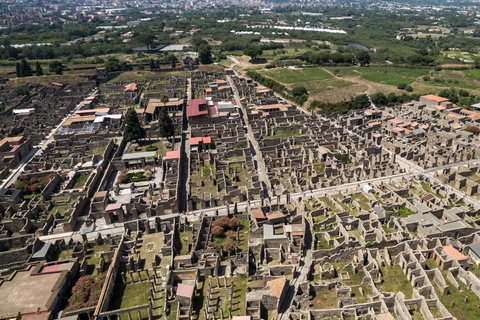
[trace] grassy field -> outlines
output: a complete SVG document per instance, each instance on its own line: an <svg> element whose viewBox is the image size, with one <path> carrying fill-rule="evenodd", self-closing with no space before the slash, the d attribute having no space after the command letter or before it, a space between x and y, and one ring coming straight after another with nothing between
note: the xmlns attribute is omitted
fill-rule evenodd
<svg viewBox="0 0 480 320"><path fill-rule="evenodd" d="M317 81L305 83L303 84L309 93L310 92L315 92L332 89L345 87L349 86L353 84L352 82L341 79L326 79L322 81Z"/></svg>
<svg viewBox="0 0 480 320"><path fill-rule="evenodd" d="M293 84L297 83L323 80L333 78L330 74L318 68L295 69L287 69L283 68L262 72L267 76L279 82L287 84Z"/></svg>
<svg viewBox="0 0 480 320"><path fill-rule="evenodd" d="M393 266L388 266L381 268L382 278L382 284L378 286L378 289L383 292L394 292L396 293L400 291L404 293L406 298L409 299L412 297L413 286L409 283L407 276L403 272L400 266L397 265Z"/></svg>
<svg viewBox="0 0 480 320"><path fill-rule="evenodd" d="M457 290L448 280L447 282L449 289L449 294L445 295L441 295L436 286L434 286L441 301L450 313L455 316L459 320L465 320L478 319L480 312L478 306L480 302L477 296L464 285L461 281L457 281L460 287ZM464 301L465 297L468 297L468 301L466 304Z"/></svg>
<svg viewBox="0 0 480 320"><path fill-rule="evenodd" d="M326 68L340 77L357 77L359 76L363 79L373 82L397 87L400 83L410 84L419 78L429 74L429 69L402 68L398 68L392 67L393 68L377 67L331 67L333 68Z"/></svg>

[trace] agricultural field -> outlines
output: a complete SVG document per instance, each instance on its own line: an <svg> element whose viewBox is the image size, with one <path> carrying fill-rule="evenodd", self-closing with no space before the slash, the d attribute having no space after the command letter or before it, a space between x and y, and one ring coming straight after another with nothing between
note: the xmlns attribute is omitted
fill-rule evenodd
<svg viewBox="0 0 480 320"><path fill-rule="evenodd" d="M332 78L332 76L327 72L319 68L292 69L286 68L281 68L263 72L264 75L276 80L277 81L286 84L293 84L306 82L319 81Z"/></svg>

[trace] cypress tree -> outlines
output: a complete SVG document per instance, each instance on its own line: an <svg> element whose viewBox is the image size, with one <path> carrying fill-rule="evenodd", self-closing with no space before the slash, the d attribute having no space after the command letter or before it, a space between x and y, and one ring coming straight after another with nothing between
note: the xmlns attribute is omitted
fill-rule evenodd
<svg viewBox="0 0 480 320"><path fill-rule="evenodd" d="M171 137L174 135L174 129L172 121L167 112L166 107L162 108L161 109L159 115L158 123L159 135L166 138Z"/></svg>
<svg viewBox="0 0 480 320"><path fill-rule="evenodd" d="M138 140L146 137L146 133L144 128L141 125L136 112L133 108L130 108L127 112L125 118L125 123L124 138L128 142L134 140Z"/></svg>
<svg viewBox="0 0 480 320"><path fill-rule="evenodd" d="M38 61L36 62L35 71L37 76L42 76L43 74L43 70L40 65Z"/></svg>

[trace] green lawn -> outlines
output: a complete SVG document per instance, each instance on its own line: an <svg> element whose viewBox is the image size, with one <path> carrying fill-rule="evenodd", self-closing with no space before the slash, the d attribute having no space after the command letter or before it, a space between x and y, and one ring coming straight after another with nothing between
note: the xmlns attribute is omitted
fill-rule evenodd
<svg viewBox="0 0 480 320"><path fill-rule="evenodd" d="M466 75L467 76L479 81L480 81L480 69L469 69L464 71Z"/></svg>
<svg viewBox="0 0 480 320"><path fill-rule="evenodd" d="M83 187L89 176L89 174L87 173L83 173L76 176L75 181L73 184L72 189L79 189Z"/></svg>
<svg viewBox="0 0 480 320"><path fill-rule="evenodd" d="M411 215L416 214L415 212L403 206L400 206L398 209L399 217L404 218L405 218Z"/></svg>
<svg viewBox="0 0 480 320"><path fill-rule="evenodd" d="M122 280L117 280L113 291L113 295L110 302L109 310L114 310L137 306L141 305L148 304L148 299L150 295L150 291L151 285L149 282L143 282L132 284L124 285L120 285ZM140 312L142 319L148 319L148 314L147 309L142 309ZM118 317L117 316L117 320L128 320L128 315L129 314L125 313ZM121 277L117 277L117 279L121 279ZM135 314L136 317L136 311Z"/></svg>
<svg viewBox="0 0 480 320"><path fill-rule="evenodd" d="M308 92L314 92L337 88L346 87L351 85L354 83L340 79L325 79L327 80L320 81L316 81L305 83L304 85Z"/></svg>
<svg viewBox="0 0 480 320"><path fill-rule="evenodd" d="M248 248L249 225L249 220L245 219L240 219L240 229L239 242L238 246L239 250L247 250Z"/></svg>
<svg viewBox="0 0 480 320"><path fill-rule="evenodd" d="M318 68L294 69L296 70L283 68L284 69L277 69L264 72L264 76L265 75L279 82L287 84L292 84L304 82L316 81L328 79L333 78L330 74Z"/></svg>
<svg viewBox="0 0 480 320"><path fill-rule="evenodd" d="M404 293L406 298L409 299L412 297L413 286L409 283L407 276L403 272L400 266L396 265L392 266L387 266L380 269L382 274L382 284L378 285L378 289L383 292L392 292L396 293L400 291Z"/></svg>
<svg viewBox="0 0 480 320"><path fill-rule="evenodd" d="M449 294L445 295L441 295L438 291L437 287L434 286L441 301L450 313L458 320L466 320L479 319L480 311L478 307L480 301L476 295L465 286L462 282L458 280L459 288L460 289L456 289L448 280L447 282L449 289ZM465 297L468 297L468 301L466 304L464 301Z"/></svg>

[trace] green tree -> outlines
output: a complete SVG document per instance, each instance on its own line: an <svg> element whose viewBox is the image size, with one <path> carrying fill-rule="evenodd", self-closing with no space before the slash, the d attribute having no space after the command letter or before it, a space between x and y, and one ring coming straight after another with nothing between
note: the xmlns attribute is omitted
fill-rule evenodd
<svg viewBox="0 0 480 320"><path fill-rule="evenodd" d="M170 53L167 58L168 61L170 61L172 69L173 68L175 68L178 61L177 57L172 53Z"/></svg>
<svg viewBox="0 0 480 320"><path fill-rule="evenodd" d="M149 64L149 69L152 70L155 68L155 63L153 59L150 59Z"/></svg>
<svg viewBox="0 0 480 320"><path fill-rule="evenodd" d="M357 59L361 66L369 65L371 60L371 58L368 52L366 51L360 51L357 55Z"/></svg>
<svg viewBox="0 0 480 320"><path fill-rule="evenodd" d="M244 49L243 53L248 56L250 56L253 60L257 58L259 56L263 54L263 52L262 48L258 45L253 45L253 44Z"/></svg>
<svg viewBox="0 0 480 320"><path fill-rule="evenodd" d="M168 114L167 109L166 107L162 107L160 111L158 121L158 131L160 136L165 138L172 137L174 134L174 129L172 121Z"/></svg>
<svg viewBox="0 0 480 320"><path fill-rule="evenodd" d="M308 93L307 89L303 86L296 86L292 89L291 93L294 97L304 95L308 95Z"/></svg>
<svg viewBox="0 0 480 320"><path fill-rule="evenodd" d="M385 106L388 104L388 100L384 93L383 92L379 92L371 95L370 98L373 103L378 106Z"/></svg>
<svg viewBox="0 0 480 320"><path fill-rule="evenodd" d="M63 70L63 66L62 62L58 61L53 61L49 63L49 69L51 73L52 71L59 75L62 74Z"/></svg>
<svg viewBox="0 0 480 320"><path fill-rule="evenodd" d="M138 118L136 111L133 108L129 108L127 112L125 118L125 123L124 138L127 142L140 139L145 138L146 134L145 130L141 125Z"/></svg>
<svg viewBox="0 0 480 320"><path fill-rule="evenodd" d="M16 65L16 71L17 77L23 77L32 76L32 71L30 65L24 60L26 59L22 59L19 64L18 62Z"/></svg>
<svg viewBox="0 0 480 320"><path fill-rule="evenodd" d="M14 88L14 94L17 96L26 95L26 96L30 95L30 93L28 89L22 86L18 86Z"/></svg>
<svg viewBox="0 0 480 320"><path fill-rule="evenodd" d="M212 62L212 57L211 48L209 45L203 44L199 46L198 55L200 63L205 64L211 64Z"/></svg>
<svg viewBox="0 0 480 320"><path fill-rule="evenodd" d="M138 39L147 46L147 52L150 52L150 48L154 41L155 37L155 35L150 32L143 32L139 34Z"/></svg>
<svg viewBox="0 0 480 320"><path fill-rule="evenodd" d="M42 76L43 74L43 70L40 65L38 61L37 60L35 67L35 72L37 76Z"/></svg>

